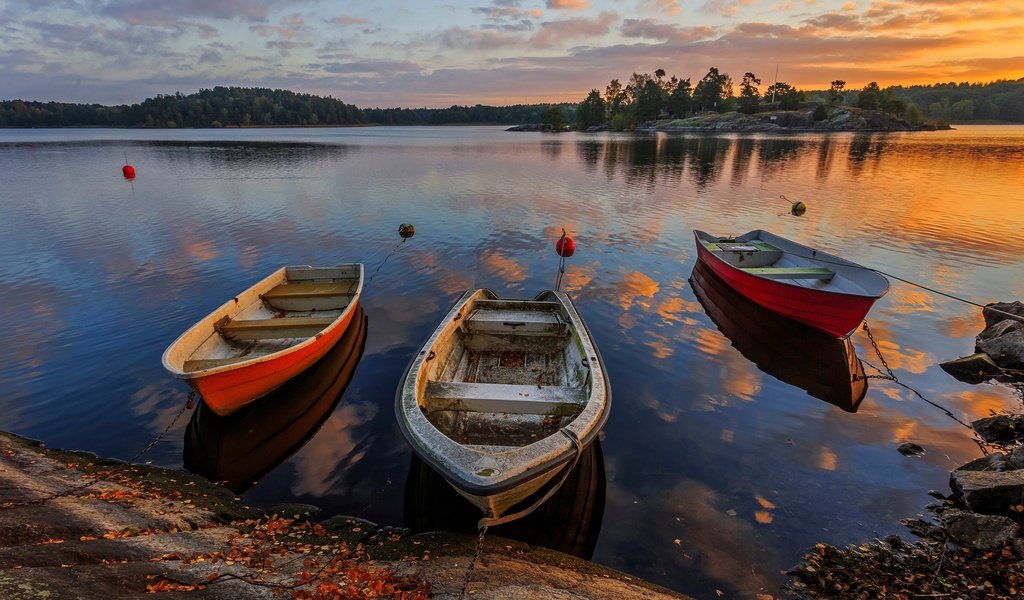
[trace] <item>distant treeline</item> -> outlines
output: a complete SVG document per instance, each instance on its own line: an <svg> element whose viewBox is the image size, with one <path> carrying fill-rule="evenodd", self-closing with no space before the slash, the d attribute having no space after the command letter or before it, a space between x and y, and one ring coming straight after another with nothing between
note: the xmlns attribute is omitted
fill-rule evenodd
<svg viewBox="0 0 1024 600"><path fill-rule="evenodd" d="M574 122L580 128L607 123L614 128L629 128L640 122L666 116L680 117L705 110L754 112L769 109L793 109L805 101L883 110L917 123L927 120L940 122L986 120L1024 123L1024 80L984 83L949 83L881 88L873 83L860 90L849 90L838 79L828 91L805 91L779 81L761 92L761 80L746 72L734 96L734 84L730 76L713 68L694 86L689 79L667 78L660 68L652 75L634 73L625 86L613 79L603 95L596 89L579 105L570 103L499 106L453 106L441 109L417 108L386 108L362 109L333 98L264 88L217 87L192 94L157 95L138 104L113 106L51 102L0 101L0 127L62 127L73 126L170 128L179 127L294 126L380 124L385 125L431 125L482 123L505 124L549 123L557 128Z"/></svg>
<svg viewBox="0 0 1024 600"><path fill-rule="evenodd" d="M262 88L216 87L189 94L159 95L134 105L104 106L96 104L42 103L17 100L0 102L0 126L17 127L53 127L78 126L174 128L179 127L277 126L346 125L366 123L365 118L359 108L333 98Z"/></svg>
<svg viewBox="0 0 1024 600"><path fill-rule="evenodd" d="M515 124L528 124L541 122L543 113L552 105L544 104L500 106L487 106L478 104L474 106L460 106L456 105L442 109L417 108L413 109L399 108L384 108L364 109L363 113L369 122L385 125L432 125L474 123ZM565 104L566 111L575 106Z"/></svg>
<svg viewBox="0 0 1024 600"><path fill-rule="evenodd" d="M880 87L875 81L858 90L848 90L844 80L832 80L830 90L801 90L784 82L774 82L762 90L762 80L751 72L746 72L737 86L730 75L712 66L705 76L694 85L689 78L668 77L664 69L656 69L653 74L635 72L625 84L614 78L603 91L594 88L575 108L575 120L577 128L608 127L619 130L631 129L643 123L660 119L683 118L702 112L740 112L750 114L757 112L806 108L805 101L815 105L815 120L828 119L828 107L855 106L862 109L882 111L905 119L912 124L941 126L953 121L992 120L1024 123L1024 80L984 83L949 83L929 85Z"/></svg>
<svg viewBox="0 0 1024 600"><path fill-rule="evenodd" d="M897 95L901 95L920 108L926 117L954 121L987 120L999 120L1011 122L1024 122L1024 78L1014 81L998 81L990 83L943 83L931 85L897 86L891 87Z"/></svg>

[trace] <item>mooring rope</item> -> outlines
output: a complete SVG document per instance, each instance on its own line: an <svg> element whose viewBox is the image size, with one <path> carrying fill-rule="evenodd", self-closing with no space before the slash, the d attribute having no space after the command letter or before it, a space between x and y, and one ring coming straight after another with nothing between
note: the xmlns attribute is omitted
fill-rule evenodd
<svg viewBox="0 0 1024 600"><path fill-rule="evenodd" d="M973 306L1001 314L1012 319L1024 322L1024 316L1017 315L1000 309L992 308L969 299L945 292L936 289L892 274L882 270L853 263L833 261L828 259L815 256L807 256L786 250L785 253L798 257L813 261L841 266L851 267L874 272L879 274L948 298Z"/></svg>

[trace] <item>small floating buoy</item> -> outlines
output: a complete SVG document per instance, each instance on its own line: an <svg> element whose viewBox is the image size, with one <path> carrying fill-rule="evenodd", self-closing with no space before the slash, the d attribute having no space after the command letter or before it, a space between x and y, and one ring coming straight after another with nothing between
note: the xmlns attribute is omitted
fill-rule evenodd
<svg viewBox="0 0 1024 600"><path fill-rule="evenodd" d="M575 249L575 244L572 238L567 236L564 229L562 235L555 244L556 253L563 258L571 257L574 253Z"/></svg>
<svg viewBox="0 0 1024 600"><path fill-rule="evenodd" d="M400 236L404 239L408 239L413 237L415 233L415 229L413 225L409 223L404 223L399 226L399 232Z"/></svg>
<svg viewBox="0 0 1024 600"><path fill-rule="evenodd" d="M136 176L135 168L131 165L127 164L122 167L122 173L125 179L129 179L130 180L135 178Z"/></svg>
<svg viewBox="0 0 1024 600"><path fill-rule="evenodd" d="M797 201L792 204L791 209L791 214L794 216L802 216L806 212L807 208L806 204L801 201Z"/></svg>

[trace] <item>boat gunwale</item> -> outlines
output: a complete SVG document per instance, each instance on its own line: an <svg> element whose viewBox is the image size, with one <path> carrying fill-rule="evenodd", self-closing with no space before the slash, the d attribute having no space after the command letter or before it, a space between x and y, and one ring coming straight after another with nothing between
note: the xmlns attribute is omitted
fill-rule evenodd
<svg viewBox="0 0 1024 600"><path fill-rule="evenodd" d="M563 467L571 461L575 452L574 444L566 438L564 449L553 447L521 472L494 483L480 483L481 477L475 477L476 481L465 478L452 467L470 464L470 460L450 459L446 463L439 457L449 455L465 458L487 456L492 454L472 449L451 439L438 429L427 419L419 405L416 391L417 379L410 380L414 367L419 372L425 361L421 360L444 331L454 323L453 318L470 300L479 295L487 299L501 299L490 289L481 288L465 292L452 306L444 318L428 337L407 365L396 391L395 406L399 428L416 455L441 475L453 486L469 494L484 497L500 494ZM585 348L592 351L600 372L604 399L599 413L587 423L593 423L579 440L585 449L600 433L608 419L612 397L611 389L602 357L585 322L579 314L567 293L547 290L536 295L535 301L550 292L569 314L571 319L581 326L580 336ZM417 432L422 428L436 432L447 451L435 454L427 450ZM573 428L587 409L594 405L598 389L591 369L591 390L580 414L561 429ZM556 445L557 432L533 443L500 454L518 453L535 444ZM412 413L416 423L407 422L404 398L411 385L411 400L416 406Z"/></svg>
<svg viewBox="0 0 1024 600"><path fill-rule="evenodd" d="M697 260L702 260L704 256L709 256L732 271L743 276L755 278L759 280L802 290L816 295L821 294L854 298L866 298L877 300L883 297L889 292L891 285L887 277L873 269L853 262L833 254L804 245L760 229L750 231L734 238L736 239L757 233L757 239L762 239L759 235L764 234L822 256L832 262L845 267L859 269L867 273L874 273L883 284L881 291L876 294L870 293L858 293L829 289L807 287L782 279L775 279L754 273L746 271L729 263L706 246L705 242L714 243L715 236L694 228L693 232L699 249L705 250L698 253ZM795 256L813 261L813 257L802 256L788 251L784 248L778 247L784 256L788 253Z"/></svg>
<svg viewBox="0 0 1024 600"><path fill-rule="evenodd" d="M357 286L348 305L340 312L330 325L326 326L315 335L299 343L268 354L256 356L251 359L201 370L189 371L173 366L169 359L171 352L188 339L193 332L213 320L215 316L223 311L232 309L237 298L251 291L264 287L270 288L275 281L288 282L286 272L288 268L316 268L309 265L287 265L281 267L212 311L176 338L164 351L161 360L165 369L178 379L187 380L201 379L208 376L232 371L281 358L315 343L339 326L358 306L365 281L363 263L342 263L329 268L357 267Z"/></svg>

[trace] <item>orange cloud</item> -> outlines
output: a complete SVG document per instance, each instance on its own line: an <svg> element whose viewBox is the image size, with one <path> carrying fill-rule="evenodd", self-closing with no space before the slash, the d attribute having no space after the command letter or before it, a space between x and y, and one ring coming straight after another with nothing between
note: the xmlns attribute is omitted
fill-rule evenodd
<svg viewBox="0 0 1024 600"><path fill-rule="evenodd" d="M591 5L585 0L547 0L546 4L547 8L554 10L563 10L573 12L581 11L591 7Z"/></svg>

